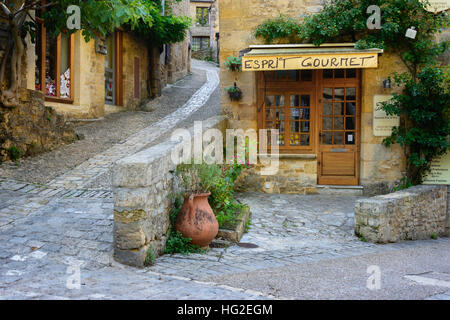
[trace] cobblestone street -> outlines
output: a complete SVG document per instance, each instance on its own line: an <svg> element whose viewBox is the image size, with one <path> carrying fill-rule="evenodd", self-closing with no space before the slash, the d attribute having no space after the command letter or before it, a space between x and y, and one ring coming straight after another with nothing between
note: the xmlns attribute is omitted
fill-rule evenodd
<svg viewBox="0 0 450 320"><path fill-rule="evenodd" d="M177 127L192 125L193 120L201 120L218 113L219 98L218 85L218 70L210 64L196 62L194 74L204 74L204 85L192 80L192 86L198 85L192 96L169 113L157 116L160 120L128 135L120 141L70 168L66 168L56 177L28 179L22 168L39 171L46 154L38 162L28 159L22 160L16 170L13 164L4 164L0 172L0 299L282 299L358 299L362 298L425 299L450 299L450 243L450 239L429 240L383 245L362 242L353 233L353 213L355 201L362 197L329 195L270 195L255 193L238 194L239 201L249 205L253 215L251 227L241 242L255 244L254 249L237 246L212 249L206 254L164 256L156 260L156 265L142 270L121 265L112 260L113 224L113 204L109 181L109 170L114 162L158 142ZM384 283L380 291L371 291L366 287L367 267L371 265L380 265ZM67 284L71 281L76 266L80 267L81 289L69 289ZM425 285L407 276L418 275L437 280L430 285Z"/></svg>

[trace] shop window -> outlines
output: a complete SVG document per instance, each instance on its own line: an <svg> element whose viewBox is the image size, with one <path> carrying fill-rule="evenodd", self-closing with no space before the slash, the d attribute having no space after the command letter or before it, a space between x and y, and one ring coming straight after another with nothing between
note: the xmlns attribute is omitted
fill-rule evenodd
<svg viewBox="0 0 450 320"><path fill-rule="evenodd" d="M197 51L209 48L210 46L210 41L209 37L193 37L192 49L193 51Z"/></svg>
<svg viewBox="0 0 450 320"><path fill-rule="evenodd" d="M63 102L72 102L72 82L71 84L73 69L73 36L63 32L56 38L53 38L50 33L47 33L44 26L43 20L37 17L37 37L35 49L36 50L35 89L43 92L48 100L54 99Z"/></svg>
<svg viewBox="0 0 450 320"><path fill-rule="evenodd" d="M197 7L196 10L196 22L198 25L205 26L209 25L209 8L207 7Z"/></svg>

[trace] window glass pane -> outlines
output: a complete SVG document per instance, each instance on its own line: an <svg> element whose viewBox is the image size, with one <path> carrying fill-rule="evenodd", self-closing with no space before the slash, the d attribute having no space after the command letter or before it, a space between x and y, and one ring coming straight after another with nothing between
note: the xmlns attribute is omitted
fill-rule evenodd
<svg viewBox="0 0 450 320"><path fill-rule="evenodd" d="M71 75L70 64L70 37L65 33L61 33L60 62L60 98L70 98L70 79Z"/></svg>
<svg viewBox="0 0 450 320"><path fill-rule="evenodd" d="M301 98L301 106L310 106L310 96L308 95L302 95Z"/></svg>
<svg viewBox="0 0 450 320"><path fill-rule="evenodd" d="M334 103L334 115L344 115L344 103Z"/></svg>
<svg viewBox="0 0 450 320"><path fill-rule="evenodd" d="M336 69L335 72L335 78L344 78L345 76L345 69Z"/></svg>
<svg viewBox="0 0 450 320"><path fill-rule="evenodd" d="M302 120L309 120L310 118L310 109L308 108L301 108L300 111L300 116Z"/></svg>
<svg viewBox="0 0 450 320"><path fill-rule="evenodd" d="M308 122L303 122L305 121L301 122L301 131L302 133L306 133L310 132L310 123Z"/></svg>
<svg viewBox="0 0 450 320"><path fill-rule="evenodd" d="M300 131L300 126L299 122L291 122L291 133L299 133Z"/></svg>
<svg viewBox="0 0 450 320"><path fill-rule="evenodd" d="M304 146L309 146L310 144L310 136L308 135L301 135L301 145Z"/></svg>
<svg viewBox="0 0 450 320"><path fill-rule="evenodd" d="M330 132L325 132L324 134L323 132L322 139L322 143L324 144L331 145L332 143L332 133Z"/></svg>
<svg viewBox="0 0 450 320"><path fill-rule="evenodd" d="M345 89L343 88L335 88L334 93L335 94L334 99L337 101L344 101L345 91Z"/></svg>
<svg viewBox="0 0 450 320"><path fill-rule="evenodd" d="M276 106L283 106L285 105L284 96L282 95L280 96L276 96Z"/></svg>
<svg viewBox="0 0 450 320"><path fill-rule="evenodd" d="M346 120L346 130L353 130L357 129L355 127L355 118L353 117L347 117Z"/></svg>
<svg viewBox="0 0 450 320"><path fill-rule="evenodd" d="M312 70L302 70L301 73L301 80L304 81L312 81L312 77L313 73Z"/></svg>
<svg viewBox="0 0 450 320"><path fill-rule="evenodd" d="M332 79L333 77L333 70L329 69L325 69L324 71L323 69L323 78L328 79Z"/></svg>
<svg viewBox="0 0 450 320"><path fill-rule="evenodd" d="M202 37L202 41L201 46L202 49L209 48L210 42L209 38L207 37Z"/></svg>
<svg viewBox="0 0 450 320"><path fill-rule="evenodd" d="M334 135L334 139L333 144L336 145L343 145L344 143L344 133L342 132L335 132Z"/></svg>
<svg viewBox="0 0 450 320"><path fill-rule="evenodd" d="M356 107L355 103L346 103L346 115L352 115L352 116L356 115Z"/></svg>
<svg viewBox="0 0 450 320"><path fill-rule="evenodd" d="M338 118L334 118L334 130L343 130L344 128L344 118L342 117L336 117Z"/></svg>
<svg viewBox="0 0 450 320"><path fill-rule="evenodd" d="M346 100L356 100L356 88L346 88Z"/></svg>
<svg viewBox="0 0 450 320"><path fill-rule="evenodd" d="M192 47L192 51L196 51L200 50L201 46L201 37L193 37Z"/></svg>
<svg viewBox="0 0 450 320"><path fill-rule="evenodd" d="M333 89L331 88L324 88L323 93L323 97L324 101L332 101L333 97Z"/></svg>
<svg viewBox="0 0 450 320"><path fill-rule="evenodd" d="M48 32L46 35L46 52L45 61L46 65L45 76L45 86L46 84L45 92L47 96L57 96L56 87L56 81L57 77L56 72L56 39L52 38Z"/></svg>
<svg viewBox="0 0 450 320"><path fill-rule="evenodd" d="M290 98L290 106L300 106L300 99L299 95L291 95Z"/></svg>
<svg viewBox="0 0 450 320"><path fill-rule="evenodd" d="M356 69L347 69L346 72L346 77L349 78L356 78Z"/></svg>
<svg viewBox="0 0 450 320"><path fill-rule="evenodd" d="M332 120L333 118L324 117L323 120L323 125L322 123L323 130L332 130Z"/></svg>
<svg viewBox="0 0 450 320"><path fill-rule="evenodd" d="M332 103L323 103L323 115L332 115Z"/></svg>
<svg viewBox="0 0 450 320"><path fill-rule="evenodd" d="M300 116L300 109L298 108L291 108L291 120L299 120Z"/></svg>

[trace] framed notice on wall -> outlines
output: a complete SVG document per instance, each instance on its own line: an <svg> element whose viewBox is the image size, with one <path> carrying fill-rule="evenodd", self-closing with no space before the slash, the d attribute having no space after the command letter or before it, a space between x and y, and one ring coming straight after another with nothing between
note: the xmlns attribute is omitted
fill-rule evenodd
<svg viewBox="0 0 450 320"><path fill-rule="evenodd" d="M428 0L428 3L424 3L426 4L425 9L430 12L435 13L441 12L446 10L450 8L450 0Z"/></svg>
<svg viewBox="0 0 450 320"><path fill-rule="evenodd" d="M436 159L432 162L431 169L430 173L425 177L423 184L433 184L446 185L450 185L450 151L447 154Z"/></svg>
<svg viewBox="0 0 450 320"><path fill-rule="evenodd" d="M390 116L385 113L381 108L381 102L389 101L392 97L392 95L375 95L373 103L373 135L375 136L386 137L390 136L392 132L392 128L400 125L400 118L397 116Z"/></svg>

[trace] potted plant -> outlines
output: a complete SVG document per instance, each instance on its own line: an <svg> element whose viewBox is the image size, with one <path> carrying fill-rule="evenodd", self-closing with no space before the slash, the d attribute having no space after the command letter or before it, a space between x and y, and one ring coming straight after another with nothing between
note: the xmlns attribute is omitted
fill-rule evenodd
<svg viewBox="0 0 450 320"><path fill-rule="evenodd" d="M235 82L234 86L232 86L224 89L228 92L228 93L231 100L234 101L240 101L242 98L242 92L237 86Z"/></svg>
<svg viewBox="0 0 450 320"><path fill-rule="evenodd" d="M175 225L175 230L179 231L184 237L192 239L191 243L202 248L207 248L211 242L216 236L218 232L219 226L214 213L208 202L208 198L218 170L216 166L200 165L180 165L177 169L176 174L178 178L179 187L184 200L182 207L177 217Z"/></svg>
<svg viewBox="0 0 450 320"><path fill-rule="evenodd" d="M238 57L229 56L225 62L224 63L228 70L235 72L237 72L241 71L242 67L242 58Z"/></svg>

